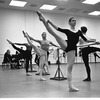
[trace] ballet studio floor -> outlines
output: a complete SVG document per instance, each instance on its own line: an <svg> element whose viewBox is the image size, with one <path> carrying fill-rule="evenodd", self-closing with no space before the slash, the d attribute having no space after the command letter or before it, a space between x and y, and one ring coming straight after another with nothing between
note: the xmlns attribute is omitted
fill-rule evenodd
<svg viewBox="0 0 100 100"><path fill-rule="evenodd" d="M54 77L56 71L58 66L56 65L50 65L50 75L46 76L43 76L48 80L44 81L40 81L39 78L40 77L36 75L35 76L36 72L31 72L32 76L26 76L25 73L25 69L16 69L12 70L7 68L6 69L2 69L2 67L0 67L0 98L99 98L100 96L100 63L95 64L93 63L90 64L91 68L92 80L91 82L83 82L82 80L87 77L86 76L85 68L83 64L74 64L73 73L73 78L74 86L78 88L79 90L79 92L68 92L67 80L57 81L59 80L50 80L50 78ZM66 69L66 65L62 64L64 65L60 65L61 70L65 78L66 77L67 77Z"/></svg>

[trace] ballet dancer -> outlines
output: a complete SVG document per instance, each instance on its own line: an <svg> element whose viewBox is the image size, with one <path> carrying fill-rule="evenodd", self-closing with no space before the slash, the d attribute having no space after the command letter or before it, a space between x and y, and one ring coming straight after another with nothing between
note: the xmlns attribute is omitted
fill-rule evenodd
<svg viewBox="0 0 100 100"><path fill-rule="evenodd" d="M32 47L28 43L15 43L16 45L25 46L27 50L30 50L31 55L30 55L29 63L30 63L31 72L33 70L35 72L35 68L33 67L33 69L32 69ZM33 70L34 69L34 70Z"/></svg>
<svg viewBox="0 0 100 100"><path fill-rule="evenodd" d="M35 53L39 56L39 66L40 72L39 70L40 74L40 80L41 80L45 81L46 79L42 77L43 68L44 64L47 66L48 66L47 59L47 55L46 51L45 51L42 49L38 47L37 47L31 42L30 37L27 32L24 32L23 30L24 38L25 36L28 42L32 47L33 48Z"/></svg>
<svg viewBox="0 0 100 100"><path fill-rule="evenodd" d="M48 63L48 58L50 53L49 52L49 48L51 45L57 47L59 47L50 41L48 39L47 41L47 36L46 32L43 32L41 36L42 36L42 40L38 40L33 38L34 37L29 36L30 39L34 41L39 43L41 47L41 49L42 49L47 52L47 61ZM47 73L46 71L45 75L50 75L49 70L49 69L46 65L47 69ZM38 75L40 73L35 74ZM46 69L46 68L45 67L45 69Z"/></svg>
<svg viewBox="0 0 100 100"><path fill-rule="evenodd" d="M68 29L62 29L53 24L52 22L48 20L46 22L45 16L44 18L43 14L40 13L42 12L37 11L37 15L39 16L40 21L42 21L48 31L51 35L55 37L55 38L59 44L62 50L66 52L67 54L67 67L68 65L67 72L68 70L67 75L68 82L69 92L76 92L80 90L78 89L73 86L72 79L72 70L75 59L75 52L77 47L76 44L78 43L79 39L79 37L81 37L86 41L88 40L82 35L81 31L76 31L75 29L76 21L74 17L71 17L69 20L70 30ZM55 28L57 30L61 32L62 32L67 36L68 40L65 40L58 35L52 30L51 26Z"/></svg>
<svg viewBox="0 0 100 100"><path fill-rule="evenodd" d="M25 59L26 63L25 66L26 72L26 76L30 76L32 75L28 72L29 66L29 62L31 54L30 50L31 52L31 48L26 48L28 49L24 50L20 48L16 47L14 43L7 39L7 40L9 43L10 44L11 44L13 48L20 52L20 59L23 59L21 58Z"/></svg>
<svg viewBox="0 0 100 100"><path fill-rule="evenodd" d="M89 64L89 54L93 53L97 51L99 51L100 53L100 48L94 47L92 46L91 48L91 45L98 44L100 44L100 42L96 42L96 39L92 39L90 38L86 35L87 29L87 27L83 26L82 25L81 30L83 35L87 38L88 42L93 42L88 45L86 43L81 37L79 40L79 45L84 45L80 47L80 48L82 55L81 55L84 62L87 74L87 78L82 81L91 81L91 70ZM86 44L86 45L85 46L85 44Z"/></svg>

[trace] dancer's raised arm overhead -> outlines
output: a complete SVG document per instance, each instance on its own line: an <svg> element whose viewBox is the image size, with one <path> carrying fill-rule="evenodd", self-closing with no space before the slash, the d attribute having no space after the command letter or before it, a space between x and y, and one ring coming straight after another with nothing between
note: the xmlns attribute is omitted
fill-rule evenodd
<svg viewBox="0 0 100 100"><path fill-rule="evenodd" d="M26 32L30 40L32 40L36 42L40 43L40 40L35 39L32 37ZM23 29L22 33L23 31L23 35L25 33Z"/></svg>

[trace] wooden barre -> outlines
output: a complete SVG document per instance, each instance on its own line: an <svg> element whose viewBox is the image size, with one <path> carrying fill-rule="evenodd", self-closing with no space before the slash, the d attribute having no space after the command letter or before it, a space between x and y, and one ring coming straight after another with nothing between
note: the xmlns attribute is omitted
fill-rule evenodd
<svg viewBox="0 0 100 100"><path fill-rule="evenodd" d="M95 42L91 43L88 43L80 45L77 45L77 47L80 47L92 45L99 45L100 43L100 42Z"/></svg>

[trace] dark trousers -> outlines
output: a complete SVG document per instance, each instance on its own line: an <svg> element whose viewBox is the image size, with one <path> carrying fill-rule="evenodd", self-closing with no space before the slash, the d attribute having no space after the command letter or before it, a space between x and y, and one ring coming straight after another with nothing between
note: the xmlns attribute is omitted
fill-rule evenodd
<svg viewBox="0 0 100 100"><path fill-rule="evenodd" d="M87 78L91 78L91 75L90 77L91 73L91 72L89 64L89 54L97 51L100 51L100 48L94 47L86 47L82 49L81 50L82 54L82 58L84 62L86 69L87 74Z"/></svg>
<svg viewBox="0 0 100 100"><path fill-rule="evenodd" d="M17 47L13 44L12 43L13 48L20 52L21 54L21 58L25 59L26 61L25 67L26 71L27 74L29 67L29 62L32 57L31 55L31 51L27 50L23 50Z"/></svg>

